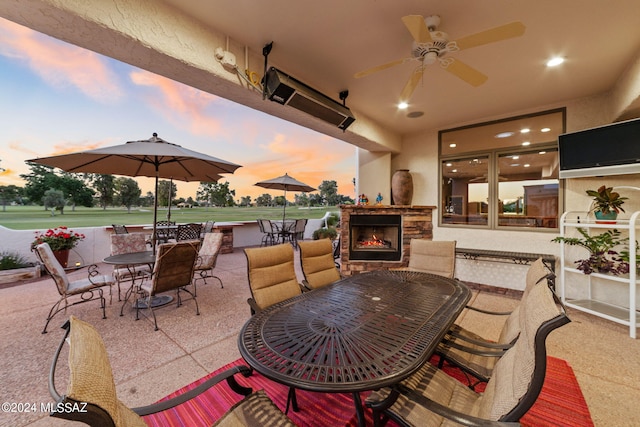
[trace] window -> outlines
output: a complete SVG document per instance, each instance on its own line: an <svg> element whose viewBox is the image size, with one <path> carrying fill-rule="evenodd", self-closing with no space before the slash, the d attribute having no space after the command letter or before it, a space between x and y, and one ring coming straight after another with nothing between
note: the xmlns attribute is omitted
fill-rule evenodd
<svg viewBox="0 0 640 427"><path fill-rule="evenodd" d="M557 229L560 209L560 188L558 176L558 160L557 137L564 132L565 110L561 109L528 116L454 129L440 132L441 194L440 225L475 226L485 228L518 228Z"/></svg>

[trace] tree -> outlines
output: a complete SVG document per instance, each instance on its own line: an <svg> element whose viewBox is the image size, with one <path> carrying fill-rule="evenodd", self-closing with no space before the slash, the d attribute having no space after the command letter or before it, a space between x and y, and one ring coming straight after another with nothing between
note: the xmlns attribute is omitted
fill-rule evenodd
<svg viewBox="0 0 640 427"><path fill-rule="evenodd" d="M58 178L53 171L53 167L46 166L33 163L28 163L31 172L27 174L21 174L20 177L26 181L24 189L24 194L33 203L41 204L46 191L56 187Z"/></svg>
<svg viewBox="0 0 640 427"><path fill-rule="evenodd" d="M266 193L265 193L255 198L256 205L260 207L271 206L273 205L273 200L271 195Z"/></svg>
<svg viewBox="0 0 640 427"><path fill-rule="evenodd" d="M277 196L273 198L273 203L277 206L285 206L286 202L287 202L284 196L282 194L281 196Z"/></svg>
<svg viewBox="0 0 640 427"><path fill-rule="evenodd" d="M154 205L154 200L155 196L154 195L151 191L147 191L147 192L144 197L141 198L140 202L141 206L149 207Z"/></svg>
<svg viewBox="0 0 640 427"><path fill-rule="evenodd" d="M15 201L19 201L22 190L21 188L14 185L9 185L7 186L0 186L0 201L3 207L3 211L6 211L6 206L7 204Z"/></svg>
<svg viewBox="0 0 640 427"><path fill-rule="evenodd" d="M100 205L105 211L107 206L113 204L114 198L115 188L114 179L113 175L101 174L94 174L92 178L93 186L97 192L99 197Z"/></svg>
<svg viewBox="0 0 640 427"><path fill-rule="evenodd" d="M240 200L240 206L246 207L250 207L252 202L252 198L249 196L242 196Z"/></svg>
<svg viewBox="0 0 640 427"><path fill-rule="evenodd" d="M301 206L308 206L309 204L309 196L305 193L298 193L300 194L295 194L295 204Z"/></svg>
<svg viewBox="0 0 640 427"><path fill-rule="evenodd" d="M171 198L175 196L177 189L176 184L171 181L161 180L158 184L158 206L168 206Z"/></svg>
<svg viewBox="0 0 640 427"><path fill-rule="evenodd" d="M75 206L78 204L82 206L89 207L93 206L93 198L95 191L89 187L85 181L77 178L79 174L68 173L64 172L61 176L58 176L56 187L53 187L61 190L66 198L67 202L71 202L72 210L75 210Z"/></svg>
<svg viewBox="0 0 640 427"><path fill-rule="evenodd" d="M229 190L229 183L225 181L224 183L212 182L201 182L201 183L197 191L197 198L200 200L206 200L211 204L217 206L234 206L235 190Z"/></svg>
<svg viewBox="0 0 640 427"><path fill-rule="evenodd" d="M336 180L324 180L318 188L321 196L326 205L334 206L340 203L340 199L337 190L338 189Z"/></svg>
<svg viewBox="0 0 640 427"><path fill-rule="evenodd" d="M135 205L139 202L141 194L141 190L135 180L130 178L120 177L115 179L114 186L117 193L116 198L119 204L126 206L129 214L131 211L131 207Z"/></svg>
<svg viewBox="0 0 640 427"><path fill-rule="evenodd" d="M51 216L55 216L55 209L60 208L62 214L64 213L63 210L65 202L64 193L59 190L51 189L46 191L42 199L45 209L51 209Z"/></svg>

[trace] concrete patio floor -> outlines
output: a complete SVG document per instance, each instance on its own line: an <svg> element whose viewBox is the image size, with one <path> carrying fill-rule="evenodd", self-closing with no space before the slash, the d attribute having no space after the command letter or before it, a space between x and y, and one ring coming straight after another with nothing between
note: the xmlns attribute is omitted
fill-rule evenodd
<svg viewBox="0 0 640 427"><path fill-rule="evenodd" d="M201 315L196 317L194 301L188 301L178 309L173 304L157 311L159 331L154 331L152 320L144 318L135 322L135 312L128 306L123 317L119 316L120 306L116 294L112 304L107 304L107 319L103 320L96 301L69 308L67 314L60 313L50 322L48 335L41 333L48 310L59 297L49 276L0 288L0 402L35 403L38 411L31 413L0 413L0 426L56 426L68 424L39 412L40 403L52 402L46 385L52 357L63 333L59 327L70 313L93 324L101 333L110 356L119 398L129 406L139 406L151 403L239 357L236 341L238 332L250 315L246 300L250 295L246 274L246 260L242 249L236 248L233 253L219 256L216 272L225 285L222 290L216 280L210 279L208 285L198 285L198 299ZM553 332L548 339L548 354L567 360L572 367L584 394L596 426L640 426L640 371L640 340L630 339L627 327L569 309L571 323ZM472 303L477 306L497 310L508 310L517 304L518 299L482 290L474 291ZM496 338L500 327L499 322L488 322L477 313L465 312L461 318L464 326L488 337ZM86 269L71 273L72 277L85 276ZM110 266L100 265L101 272L110 272ZM66 391L66 382L58 384L59 391ZM66 357L61 366L66 366Z"/></svg>

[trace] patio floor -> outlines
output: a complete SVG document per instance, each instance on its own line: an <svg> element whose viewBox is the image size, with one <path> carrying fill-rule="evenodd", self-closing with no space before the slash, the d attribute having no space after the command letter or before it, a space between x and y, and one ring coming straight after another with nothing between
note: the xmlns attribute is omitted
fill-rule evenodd
<svg viewBox="0 0 640 427"><path fill-rule="evenodd" d="M70 313L92 323L102 335L110 356L119 397L128 407L149 404L239 357L236 342L238 331L251 314L246 301L250 294L246 276L246 261L242 249L236 248L233 253L220 255L216 270L225 285L222 290L215 279L197 287L201 316L196 316L194 302L189 300L180 308L170 305L156 312L160 330L154 333L152 319L135 320L135 312L127 306L123 317L119 316L120 306L116 295L112 304L107 306L107 319L103 321L97 302L92 302L69 308L67 315L60 313L51 321L48 334L40 334L48 311L58 297L52 280L47 276L17 285L0 287L0 385L0 402L35 403L38 409L35 413L0 413L0 427L68 425L39 411L40 403L51 402L47 386L47 376L53 354L63 333L58 327ZM581 386L596 426L640 426L640 412L637 407L640 397L640 340L630 339L627 327L569 309L571 323L552 333L548 340L548 354L567 360L572 367ZM485 291L475 291L472 300L474 305L489 309L506 310L517 304L517 299ZM462 325L488 337L496 338L501 324L480 320L480 313L463 313ZM87 274L85 269L71 273L72 277ZM101 272L110 272L110 266L100 265ZM67 384L58 384L59 390L64 391Z"/></svg>

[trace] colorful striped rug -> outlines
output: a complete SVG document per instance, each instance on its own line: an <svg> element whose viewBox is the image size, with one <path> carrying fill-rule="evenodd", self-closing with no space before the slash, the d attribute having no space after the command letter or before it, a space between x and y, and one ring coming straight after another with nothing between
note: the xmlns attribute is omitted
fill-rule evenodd
<svg viewBox="0 0 640 427"><path fill-rule="evenodd" d="M547 373L542 391L536 403L520 421L523 426L538 427L556 426L561 427L586 427L593 426L589 411L572 369L564 360L548 356ZM188 427L209 426L241 398L223 382L188 402L170 410L143 418L149 427ZM289 411L288 416L297 426L306 427L346 426L353 427L357 426L351 394L339 394L317 393L296 390L300 412ZM238 376L238 382L251 387L255 390L264 389L269 396L281 409L285 409L288 387L272 381L255 372L248 379ZM169 395L165 399L194 387L207 378L229 367L245 363L241 358L221 368L217 371ZM464 382L459 370L445 366L445 371ZM366 411L367 425L372 425L371 411ZM386 425L396 427L392 421Z"/></svg>

